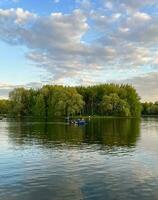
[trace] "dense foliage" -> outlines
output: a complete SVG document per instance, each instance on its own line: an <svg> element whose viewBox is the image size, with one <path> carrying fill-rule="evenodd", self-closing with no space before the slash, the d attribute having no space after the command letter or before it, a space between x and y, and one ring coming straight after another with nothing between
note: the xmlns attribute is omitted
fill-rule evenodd
<svg viewBox="0 0 158 200"><path fill-rule="evenodd" d="M23 88L14 89L10 94L10 102L11 112L13 115L20 116L29 116L46 117L61 116L74 115L80 113L84 105L83 97L79 94L75 88L71 87L55 86L51 86L47 85L38 90L32 90L34 89L27 90Z"/></svg>
<svg viewBox="0 0 158 200"><path fill-rule="evenodd" d="M153 103L151 102L147 103L147 102L143 103L142 104L142 114L145 115L158 115L158 102Z"/></svg>
<svg viewBox="0 0 158 200"><path fill-rule="evenodd" d="M9 112L9 100L5 100L3 99L1 100L0 101L0 115L8 114Z"/></svg>
<svg viewBox="0 0 158 200"><path fill-rule="evenodd" d="M77 89L78 93L82 95L85 103L85 105L83 109L83 114L92 115L99 115L120 116L130 116L135 117L140 116L141 110L140 99L136 91L132 86L128 85L108 84L100 84L102 85L98 85L86 87L77 87Z"/></svg>
<svg viewBox="0 0 158 200"><path fill-rule="evenodd" d="M53 85L47 85L38 90L19 88L13 90L9 95L10 99L10 111L12 115L17 116L26 116L49 117L57 116L80 115L78 114L87 115L97 115L120 116L129 116L136 117L140 116L141 109L140 100L138 95L136 91L132 86L128 85L106 84L97 85L86 87L68 87Z"/></svg>

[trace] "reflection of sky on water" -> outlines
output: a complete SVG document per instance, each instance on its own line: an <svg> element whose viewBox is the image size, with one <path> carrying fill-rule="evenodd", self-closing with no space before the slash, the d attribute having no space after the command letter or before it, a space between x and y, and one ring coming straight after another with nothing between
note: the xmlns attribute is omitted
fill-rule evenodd
<svg viewBox="0 0 158 200"><path fill-rule="evenodd" d="M9 198L13 200L18 200L22 199L31 200L36 198L43 199L103 199L115 199L117 196L117 199L157 199L158 172L157 171L158 162L157 155L158 138L156 125L149 126L152 131L149 139L149 129L144 127L144 122L141 123L141 136L139 133L139 122L135 127L135 131L134 138L131 138L131 126L129 122L125 125L119 125L124 128L122 135L117 128L118 137L113 130L111 138L109 131L106 142L106 134L100 131L99 136L95 141L96 134L92 130L88 132L87 129L92 127L71 127L56 129L56 135L52 130L51 126L47 126L47 132L43 133L43 126L33 127L11 124L1 122L0 147L0 180L0 199L8 200ZM104 127L106 131L112 129L105 123ZM155 141L152 145L152 150L149 146L152 140ZM125 129L130 137L125 136ZM125 142L119 143L121 137ZM66 131L60 135L60 130ZM51 134L55 134L54 138ZM93 125L94 130L96 125ZM75 129L75 134L72 133ZM119 124L113 123L117 126ZM75 139L76 133L78 134Z"/></svg>

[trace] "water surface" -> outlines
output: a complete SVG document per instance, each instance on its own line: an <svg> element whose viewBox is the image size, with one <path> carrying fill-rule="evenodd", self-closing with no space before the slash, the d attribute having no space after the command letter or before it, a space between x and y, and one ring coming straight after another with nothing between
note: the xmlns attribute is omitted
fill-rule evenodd
<svg viewBox="0 0 158 200"><path fill-rule="evenodd" d="M41 122L38 120L17 120L5 119L0 122L0 200L70 200L94 199L95 200L128 200L134 199L137 200L158 200L158 194L158 118L145 118L140 120L136 119L96 119L89 121L88 125L82 127L74 126L68 126L67 124L58 122L54 124L52 121L46 122Z"/></svg>

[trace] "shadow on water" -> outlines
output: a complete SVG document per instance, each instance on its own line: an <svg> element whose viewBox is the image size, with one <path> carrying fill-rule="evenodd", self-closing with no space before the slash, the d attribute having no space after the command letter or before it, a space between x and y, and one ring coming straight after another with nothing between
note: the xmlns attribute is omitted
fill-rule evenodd
<svg viewBox="0 0 158 200"><path fill-rule="evenodd" d="M135 146L140 134L140 119L112 119L93 119L85 126L70 126L63 122L47 122L43 121L31 120L26 119L17 121L11 120L8 121L9 137L11 141L16 143L19 145L27 144L29 145L36 144L41 145L44 147L54 147L55 145L80 146L83 144L99 144L103 146L113 147L114 146L123 147L128 146L126 147L131 147Z"/></svg>

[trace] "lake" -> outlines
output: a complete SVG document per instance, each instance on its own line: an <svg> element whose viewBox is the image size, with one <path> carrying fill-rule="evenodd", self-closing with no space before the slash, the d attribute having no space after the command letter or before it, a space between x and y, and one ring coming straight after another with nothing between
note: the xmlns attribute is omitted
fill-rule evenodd
<svg viewBox="0 0 158 200"><path fill-rule="evenodd" d="M37 120L25 120L3 119L0 123L0 200L80 200L84 199L93 200L147 200L158 200L158 118L128 119L108 119L91 119L86 126L70 126L62 122L45 122Z"/></svg>

